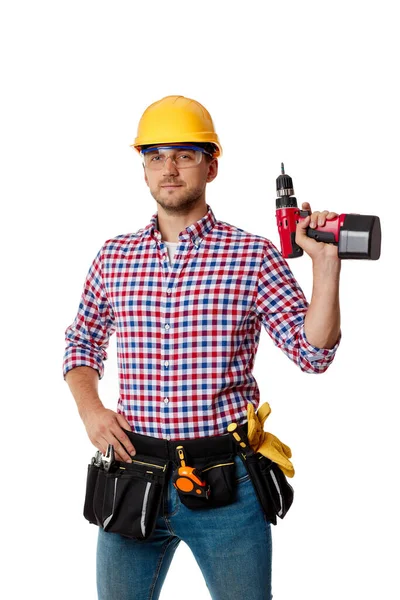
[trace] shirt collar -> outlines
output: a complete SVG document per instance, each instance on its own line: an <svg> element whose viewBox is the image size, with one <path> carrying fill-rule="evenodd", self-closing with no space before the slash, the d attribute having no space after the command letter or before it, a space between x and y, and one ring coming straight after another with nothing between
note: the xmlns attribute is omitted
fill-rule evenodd
<svg viewBox="0 0 400 600"><path fill-rule="evenodd" d="M190 239L196 246L200 241L200 240L209 233L216 223L216 218L210 206L206 203L207 209L207 213L200 219L196 222L190 225L180 232L179 237L179 241ZM158 228L158 213L156 212L152 216L149 224L144 229L142 233L142 239L148 237L158 240L161 240L161 233Z"/></svg>

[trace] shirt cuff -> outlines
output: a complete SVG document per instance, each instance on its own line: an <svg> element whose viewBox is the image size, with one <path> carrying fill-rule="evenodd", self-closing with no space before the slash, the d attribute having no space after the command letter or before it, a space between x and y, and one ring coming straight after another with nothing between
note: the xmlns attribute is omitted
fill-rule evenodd
<svg viewBox="0 0 400 600"><path fill-rule="evenodd" d="M303 324L300 334L300 353L303 358L311 363L320 361L328 364L332 361L337 349L339 346L342 334L340 330L337 341L333 347L329 349L323 348L319 348L310 344L307 339L305 333Z"/></svg>
<svg viewBox="0 0 400 600"><path fill-rule="evenodd" d="M97 370L99 375L99 379L102 379L104 372L104 365L102 360L91 356L86 352L79 348L74 347L68 349L65 353L63 364L63 372L64 380L68 371L76 367L81 366L87 366Z"/></svg>

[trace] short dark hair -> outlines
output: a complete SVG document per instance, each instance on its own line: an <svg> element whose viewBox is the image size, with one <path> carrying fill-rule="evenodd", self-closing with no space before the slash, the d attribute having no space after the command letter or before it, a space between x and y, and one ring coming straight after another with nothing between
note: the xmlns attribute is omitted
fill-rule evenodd
<svg viewBox="0 0 400 600"><path fill-rule="evenodd" d="M196 142L195 144L200 147L213 156L215 152L217 149L215 145L211 143L198 143Z"/></svg>

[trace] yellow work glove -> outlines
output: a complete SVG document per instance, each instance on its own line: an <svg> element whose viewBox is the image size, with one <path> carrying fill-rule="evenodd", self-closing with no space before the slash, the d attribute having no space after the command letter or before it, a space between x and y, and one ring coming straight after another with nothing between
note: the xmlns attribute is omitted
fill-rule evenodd
<svg viewBox="0 0 400 600"><path fill-rule="evenodd" d="M289 458L292 456L291 449L272 434L263 430L264 424L271 411L270 405L266 402L261 405L256 414L253 404L248 403L247 407L248 429L247 435L251 448L255 451L270 459L277 464L286 476L290 477L294 477L294 468Z"/></svg>

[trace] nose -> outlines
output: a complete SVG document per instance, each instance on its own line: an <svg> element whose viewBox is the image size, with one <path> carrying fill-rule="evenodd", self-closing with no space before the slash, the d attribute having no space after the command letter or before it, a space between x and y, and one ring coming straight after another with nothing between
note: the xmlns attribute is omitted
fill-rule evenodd
<svg viewBox="0 0 400 600"><path fill-rule="evenodd" d="M168 174L173 173L178 173L178 170L175 163L173 161L171 157L167 157L164 164L163 171L163 172Z"/></svg>

